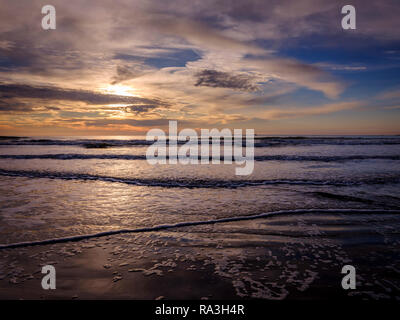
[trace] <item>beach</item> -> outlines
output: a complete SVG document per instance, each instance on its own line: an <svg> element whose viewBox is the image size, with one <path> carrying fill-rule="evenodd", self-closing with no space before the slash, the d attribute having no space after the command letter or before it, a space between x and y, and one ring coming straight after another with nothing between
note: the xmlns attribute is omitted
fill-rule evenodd
<svg viewBox="0 0 400 320"><path fill-rule="evenodd" d="M398 301L400 297L400 165L400 138L395 136L359 136L349 137L255 137L255 169L251 176L235 176L234 165L150 165L143 158L147 146L143 138L76 138L7 138L0 141L1 246L22 244L14 248L0 248L0 295L2 299L205 299L332 300L379 300ZM43 290L41 285L43 265L54 265L57 273L57 290ZM357 289L344 291L341 282L344 275L341 271L344 265L353 265L357 271Z"/></svg>

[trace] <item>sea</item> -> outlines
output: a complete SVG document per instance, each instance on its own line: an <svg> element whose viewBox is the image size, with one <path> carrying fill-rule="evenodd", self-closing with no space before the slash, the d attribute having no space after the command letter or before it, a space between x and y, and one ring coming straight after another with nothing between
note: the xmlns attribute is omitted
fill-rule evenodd
<svg viewBox="0 0 400 320"><path fill-rule="evenodd" d="M400 299L400 136L256 136L254 146L254 171L248 176L235 175L236 164L151 164L146 161L146 151L151 143L143 136L80 136L76 137L0 137L0 247L39 245L54 242L67 242L74 237L93 239L132 232L137 236L142 233L152 250L151 256L162 255L162 248L177 247L191 248L184 253L194 259L201 255L202 261L214 266L214 271L223 278L230 279L238 297L282 299L292 294L298 296L319 279L335 274L339 277L342 264L360 264L360 286L365 286L357 295L371 299ZM178 253L164 251L164 255L169 259ZM271 276L271 270L275 271L276 279Z"/></svg>

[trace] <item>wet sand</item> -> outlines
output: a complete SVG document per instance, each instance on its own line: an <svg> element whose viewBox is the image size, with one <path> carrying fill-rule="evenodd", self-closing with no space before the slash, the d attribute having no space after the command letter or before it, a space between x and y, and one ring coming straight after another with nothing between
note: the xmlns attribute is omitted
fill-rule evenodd
<svg viewBox="0 0 400 320"><path fill-rule="evenodd" d="M273 219L222 224L218 225L180 228L180 230L118 235L75 242L1 250L0 299L252 299L256 298L279 300L381 300L400 301L400 251L398 230L382 235L382 229L372 226L380 232L363 237L359 234L349 234L342 224L333 230L328 218L324 218L326 225L322 227L315 224L316 216L300 217L277 217ZM357 290L344 290L341 286L341 267L346 264L357 266ZM54 264L57 273L56 290L42 290L41 285L41 265ZM309 231L299 230L289 237L279 235L279 225L287 225L289 221L299 221ZM231 231L238 227L243 228L245 223L247 230L257 227L260 234L249 234ZM267 226L277 232L265 234ZM370 227L374 218L365 221ZM329 229L337 236L327 235ZM353 226L348 218L346 227ZM229 235L225 233L226 228L230 230Z"/></svg>

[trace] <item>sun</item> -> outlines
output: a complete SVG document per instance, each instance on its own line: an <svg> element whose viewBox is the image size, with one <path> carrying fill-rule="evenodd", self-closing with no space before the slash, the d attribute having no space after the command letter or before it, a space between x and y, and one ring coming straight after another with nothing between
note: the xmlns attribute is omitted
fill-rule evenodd
<svg viewBox="0 0 400 320"><path fill-rule="evenodd" d="M136 96L134 88L124 85L120 85L116 84L118 85L109 85L103 88L102 87L102 91L108 94L118 95L123 96Z"/></svg>

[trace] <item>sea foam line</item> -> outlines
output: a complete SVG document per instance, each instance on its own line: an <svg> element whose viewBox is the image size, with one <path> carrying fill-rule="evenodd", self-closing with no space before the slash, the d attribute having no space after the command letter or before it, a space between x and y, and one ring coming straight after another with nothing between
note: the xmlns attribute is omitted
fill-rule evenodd
<svg viewBox="0 0 400 320"><path fill-rule="evenodd" d="M382 178L378 177L370 179L343 181L345 180L315 180L293 179L252 180L214 180L200 179L194 180L182 179L168 180L157 179L135 178L129 178L105 176L95 175L83 173L54 172L38 171L16 170L8 170L0 169L0 176L55 179L68 180L95 181L100 181L114 183L122 183L130 185L153 187L178 188L235 188L256 186L279 185L309 185L322 186L326 185L343 186L370 184L398 183L400 180L400 176Z"/></svg>
<svg viewBox="0 0 400 320"><path fill-rule="evenodd" d="M38 155L32 154L22 155L16 154L18 155L0 155L0 159L32 160L35 159L64 160L87 160L91 159L108 160L142 160L153 159L153 157L146 157L146 155L113 154L36 154ZM347 161L358 160L400 160L400 155L361 155L339 156L308 156L286 155L262 155L260 156L254 156L254 161L302 161L325 162ZM224 155L217 157L209 156L209 160L218 159L221 161L225 161ZM201 160L201 156L193 156L189 158ZM166 157L167 161L169 158L167 155Z"/></svg>
<svg viewBox="0 0 400 320"><path fill-rule="evenodd" d="M283 210L263 213L255 215L233 217L217 219L198 221L184 222L173 224L167 224L149 227L132 229L122 229L89 234L66 237L49 239L37 241L14 243L0 245L0 250L33 246L80 241L89 239L128 233L136 233L153 232L190 226L206 225L231 222L259 219L277 215L288 214L326 213L357 214L372 214L381 213L388 214L400 214L400 210L363 209L298 209L294 210Z"/></svg>

